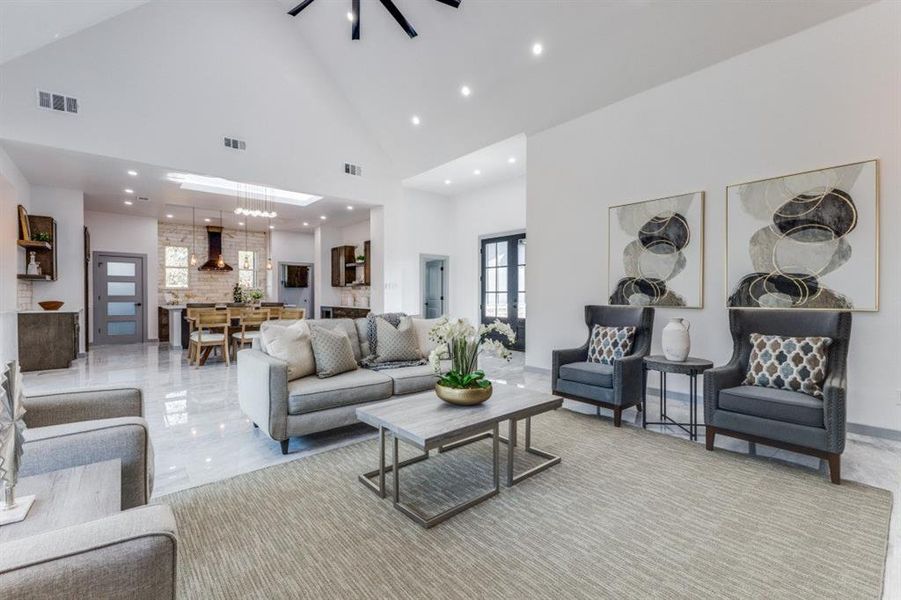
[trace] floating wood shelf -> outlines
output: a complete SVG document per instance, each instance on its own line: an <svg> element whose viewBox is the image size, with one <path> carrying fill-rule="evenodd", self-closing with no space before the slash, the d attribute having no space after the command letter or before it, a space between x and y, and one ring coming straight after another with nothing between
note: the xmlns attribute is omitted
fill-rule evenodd
<svg viewBox="0 0 901 600"><path fill-rule="evenodd" d="M17 278L22 280L43 281L49 281L53 278L49 275L39 275L21 274L17 274Z"/></svg>
<svg viewBox="0 0 901 600"><path fill-rule="evenodd" d="M21 239L17 241L18 246L28 249L39 250L48 250L52 249L50 242L33 240L21 240Z"/></svg>

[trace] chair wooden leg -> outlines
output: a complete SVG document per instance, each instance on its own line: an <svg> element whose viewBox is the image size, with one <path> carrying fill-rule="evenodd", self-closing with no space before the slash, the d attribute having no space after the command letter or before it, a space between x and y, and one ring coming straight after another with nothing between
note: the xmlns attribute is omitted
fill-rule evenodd
<svg viewBox="0 0 901 600"><path fill-rule="evenodd" d="M225 361L227 366L230 366L230 355L228 341L226 340L223 344L223 350Z"/></svg>
<svg viewBox="0 0 901 600"><path fill-rule="evenodd" d="M709 425L705 427L705 438L706 448L709 452L714 450L714 446L716 431L714 427Z"/></svg>
<svg viewBox="0 0 901 600"><path fill-rule="evenodd" d="M280 442L282 454L287 456L288 452L289 440L285 439Z"/></svg>
<svg viewBox="0 0 901 600"><path fill-rule="evenodd" d="M829 467L830 477L832 484L841 484L841 474L840 470L841 456L840 454L831 453L826 455Z"/></svg>
<svg viewBox="0 0 901 600"><path fill-rule="evenodd" d="M622 411L622 407L617 407L613 409L614 415L614 427L620 427L621 425Z"/></svg>

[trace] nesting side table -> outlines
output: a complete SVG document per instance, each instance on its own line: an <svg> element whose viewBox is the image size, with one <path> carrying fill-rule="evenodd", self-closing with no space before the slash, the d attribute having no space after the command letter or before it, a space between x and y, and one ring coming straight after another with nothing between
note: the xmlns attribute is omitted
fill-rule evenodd
<svg viewBox="0 0 901 600"><path fill-rule="evenodd" d="M651 355L643 359L642 426L653 425L674 425L686 432L691 440L696 440L698 436L698 393L697 376L713 366L712 362L703 358L689 357L683 362L670 361L661 355ZM689 423L678 422L667 415L667 377L670 373L674 374L687 375L690 379L689 402ZM660 376L660 421L652 422L647 420L647 383L648 371L658 371Z"/></svg>

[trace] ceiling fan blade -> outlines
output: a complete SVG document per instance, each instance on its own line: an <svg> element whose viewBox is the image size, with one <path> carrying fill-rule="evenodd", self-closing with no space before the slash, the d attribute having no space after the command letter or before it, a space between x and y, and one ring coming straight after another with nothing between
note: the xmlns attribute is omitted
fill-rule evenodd
<svg viewBox="0 0 901 600"><path fill-rule="evenodd" d="M436 1L454 8L459 8L460 4L461 4L461 0L436 0Z"/></svg>
<svg viewBox="0 0 901 600"><path fill-rule="evenodd" d="M293 17L297 16L300 12L310 5L315 0L304 0L286 13Z"/></svg>
<svg viewBox="0 0 901 600"><path fill-rule="evenodd" d="M417 33L395 5L392 0L379 0L384 7L393 17L410 38L414 38L418 35Z"/></svg>
<svg viewBox="0 0 901 600"><path fill-rule="evenodd" d="M361 17L360 8L360 0L352 0L352 14L354 15L354 19L352 23L352 40L360 40L360 21Z"/></svg>

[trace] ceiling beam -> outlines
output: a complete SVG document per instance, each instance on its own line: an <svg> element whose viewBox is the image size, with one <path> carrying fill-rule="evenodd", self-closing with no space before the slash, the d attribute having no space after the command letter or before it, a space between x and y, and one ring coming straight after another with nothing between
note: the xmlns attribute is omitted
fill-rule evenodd
<svg viewBox="0 0 901 600"><path fill-rule="evenodd" d="M436 0L436 1L454 8L459 8L460 4L461 4L461 0Z"/></svg>
<svg viewBox="0 0 901 600"><path fill-rule="evenodd" d="M315 0L304 0L286 13L293 17L295 17L303 10L311 4Z"/></svg>
<svg viewBox="0 0 901 600"><path fill-rule="evenodd" d="M352 40L360 40L360 23L361 19L360 6L360 0L352 0L352 12L354 16L354 19L352 23Z"/></svg>
<svg viewBox="0 0 901 600"><path fill-rule="evenodd" d="M414 38L418 35L417 33L396 6L392 0L379 0L384 7L392 16L401 27L407 33L410 38Z"/></svg>

